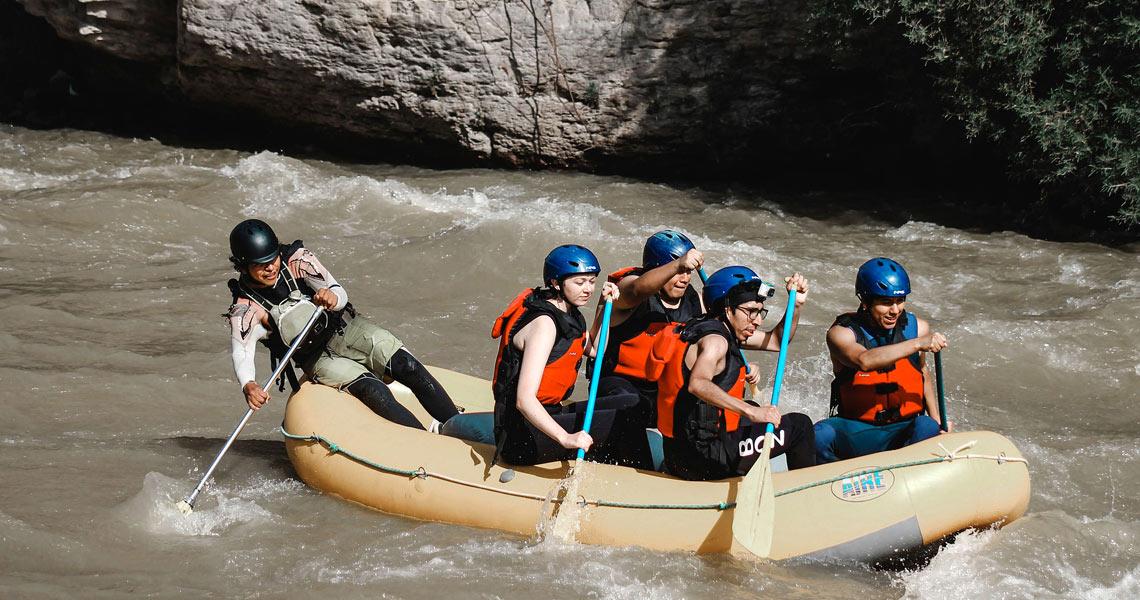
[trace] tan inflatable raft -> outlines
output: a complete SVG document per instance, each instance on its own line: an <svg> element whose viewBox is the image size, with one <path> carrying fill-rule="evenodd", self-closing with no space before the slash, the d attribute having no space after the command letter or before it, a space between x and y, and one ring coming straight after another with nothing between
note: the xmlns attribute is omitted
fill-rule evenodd
<svg viewBox="0 0 1140 600"><path fill-rule="evenodd" d="M965 529L1012 522L1026 511L1030 488L1027 464L1010 441L992 431L947 434L895 451L774 475L775 528L770 559L804 556L872 560L928 544ZM560 484L571 464L566 462L514 468L513 479L503 465L489 466L493 447L398 426L377 416L351 396L307 382L289 401L283 426L289 456L299 476L311 487L385 512L419 519L498 529L532 537L562 505ZM659 473L609 465L588 464L576 500L581 508L576 538L580 543L639 546L653 549L748 554L731 537L739 479L705 482L688 482ZM490 410L493 404L488 381L436 368L431 370L466 410ZM424 420L427 416L404 387L395 384L398 399Z"/></svg>

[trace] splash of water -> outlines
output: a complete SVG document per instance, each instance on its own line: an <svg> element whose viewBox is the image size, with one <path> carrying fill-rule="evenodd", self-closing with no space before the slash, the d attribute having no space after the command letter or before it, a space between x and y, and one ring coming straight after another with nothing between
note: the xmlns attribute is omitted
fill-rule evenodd
<svg viewBox="0 0 1140 600"><path fill-rule="evenodd" d="M251 500L240 497L231 497L221 493L212 493L217 505L199 506L195 511L185 516L175 507L187 491L185 482L171 478L156 472L150 472L145 476L142 489L134 496L119 506L116 512L121 519L133 525L140 526L151 533L190 536L217 536L236 525L271 520L272 514Z"/></svg>

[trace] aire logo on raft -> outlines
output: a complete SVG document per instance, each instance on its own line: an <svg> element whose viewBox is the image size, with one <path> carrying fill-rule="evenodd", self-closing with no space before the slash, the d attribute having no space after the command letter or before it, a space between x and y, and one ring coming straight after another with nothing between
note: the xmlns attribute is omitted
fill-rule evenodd
<svg viewBox="0 0 1140 600"><path fill-rule="evenodd" d="M841 500L851 502L861 502L868 501L883 495L894 485L894 474L889 470L880 470L876 467L869 467L848 472L855 475L838 480L831 485L833 495ZM868 469L876 469L869 473Z"/></svg>

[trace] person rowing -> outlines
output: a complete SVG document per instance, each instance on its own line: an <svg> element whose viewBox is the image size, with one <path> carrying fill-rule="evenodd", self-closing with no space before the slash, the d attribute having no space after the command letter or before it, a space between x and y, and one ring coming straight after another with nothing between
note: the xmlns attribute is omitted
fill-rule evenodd
<svg viewBox="0 0 1140 600"><path fill-rule="evenodd" d="M248 219L235 226L230 234L231 263L240 276L228 282L233 302L225 315L230 325L232 365L250 409L258 410L270 399L270 393L256 382L255 357L257 342L268 346L274 366L318 306L325 310L291 360L310 381L349 392L380 416L404 426L424 429L418 419L397 401L382 378L390 378L408 387L432 417L442 424L459 412L445 389L393 334L357 315L344 287L300 240L283 246L270 226L259 219ZM290 369L286 369L292 383L298 385Z"/></svg>
<svg viewBox="0 0 1140 600"><path fill-rule="evenodd" d="M831 393L830 417L814 425L818 461L832 462L905 446L939 435L939 413L933 379L926 370L925 352L939 352L948 345L945 335L932 331L925 320L905 310L907 299L911 292L909 276L901 264L889 258L879 257L865 262L857 272L855 290L860 303L856 312L839 315L827 333L827 344L834 371Z"/></svg>
<svg viewBox="0 0 1140 600"><path fill-rule="evenodd" d="M795 315L789 324L785 318L772 331L758 329L768 311L763 305L775 290L747 266L731 266L716 271L707 280L701 294L709 312L659 335L651 351L649 375L658 383L658 428L664 438L664 461L669 473L688 480L710 480L746 475L761 455L767 422L776 425L772 456L786 454L789 470L816 465L811 419L802 413L781 414L775 406L762 406L743 400L745 384L759 381L757 365L746 368L740 349L779 352L783 329L789 326L794 337L800 307L806 301L808 283L798 272L784 279L788 290L797 290Z"/></svg>
<svg viewBox="0 0 1140 600"><path fill-rule="evenodd" d="M638 403L620 414L617 418L630 421L628 428L656 428L657 383L649 380L646 371L647 359L655 339L666 328L683 323L705 312L700 295L690 284L694 271L700 269L704 260L703 255L684 234L673 230L664 230L655 233L646 240L643 248L641 265L627 267L609 274L608 281L617 285L620 294L614 305L611 320L609 349L603 359L598 394L604 397L632 394L638 396ZM653 468L652 457L644 436L629 435L614 441L622 463L641 468Z"/></svg>
<svg viewBox="0 0 1140 600"><path fill-rule="evenodd" d="M635 434L644 438L644 430L626 432L614 430L614 417L617 411L636 403L636 396L617 399L597 398L591 432L582 431L585 403L563 404L572 394L584 356L590 353L600 324L596 319L590 332L580 310L593 297L600 266L595 254L580 245L563 245L553 249L544 259L543 286L527 289L519 293L493 324L492 337L499 340L492 385L495 402L494 422L495 462L501 456L508 464L530 465L553 461L571 460L578 449L588 450L607 446L611 437ZM619 293L616 285L606 282L602 290L603 299L618 300Z"/></svg>

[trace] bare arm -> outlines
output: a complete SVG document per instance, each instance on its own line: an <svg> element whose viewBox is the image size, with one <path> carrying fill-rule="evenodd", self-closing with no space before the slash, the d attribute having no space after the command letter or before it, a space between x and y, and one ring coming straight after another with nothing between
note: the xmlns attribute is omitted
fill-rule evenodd
<svg viewBox="0 0 1140 600"><path fill-rule="evenodd" d="M929 330L924 320L918 319L918 336L914 339L906 340L869 350L857 342L854 332L845 326L837 325L830 328L827 335L827 343L832 357L845 366L864 371L880 370L889 366L901 359L917 352L938 351L947 345L945 337L938 333L922 333Z"/></svg>
<svg viewBox="0 0 1140 600"><path fill-rule="evenodd" d="M523 353L516 395L516 405L520 412L527 420L544 434L566 448L581 448L588 449L592 441L586 433L570 434L559 425L545 409L537 398L537 392L548 360L556 339L556 329L553 320L545 315L535 319L515 334L513 342Z"/></svg>
<svg viewBox="0 0 1140 600"><path fill-rule="evenodd" d="M725 356L729 349L728 342L718 335L709 335L702 338L695 347L690 346L686 355L686 362L692 361L688 391L704 402L716 407L733 411L746 416L755 423L768 422L779 425L780 415L777 409L771 406L758 407L746 403L730 395L713 382L713 378L725 368Z"/></svg>
<svg viewBox="0 0 1140 600"><path fill-rule="evenodd" d="M787 325L787 311L779 325L769 331L758 331L742 344L745 349L778 352L783 334L784 329ZM797 291L796 306L792 320L789 340L794 339L801 313L800 308L806 303L808 290L807 280L800 273L796 273L791 276L785 278L786 288L789 292L794 289Z"/></svg>
<svg viewBox="0 0 1140 600"><path fill-rule="evenodd" d="M692 249L682 256L670 262L645 272L639 276L631 275L624 278L618 283L621 297L615 304L615 308L626 310L633 309L658 292L676 275L683 273L688 273L698 269L703 265L703 254L696 249Z"/></svg>

